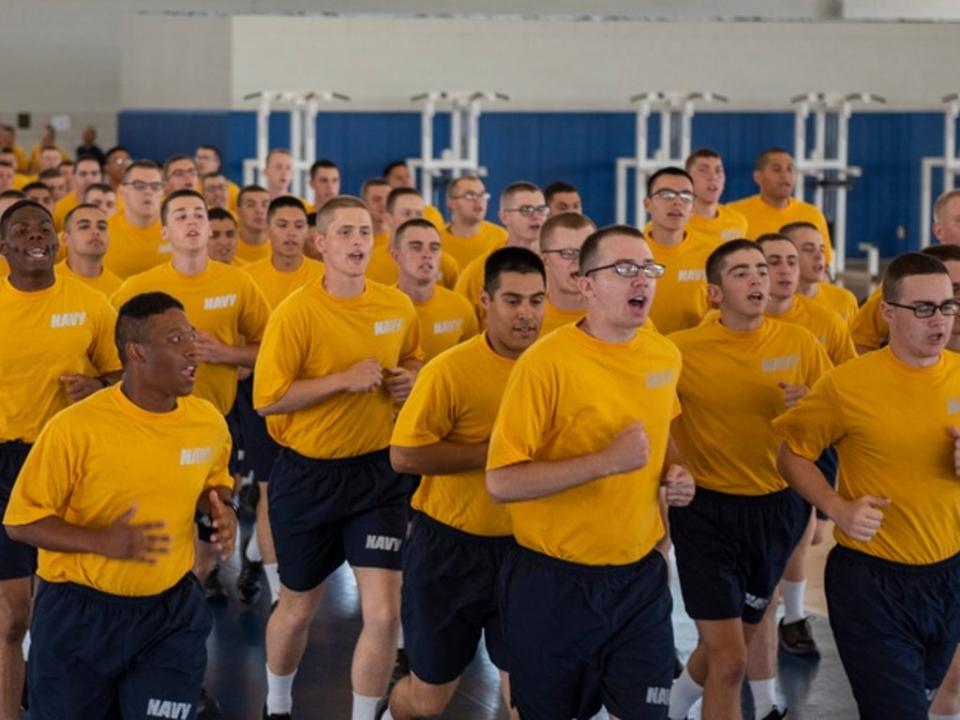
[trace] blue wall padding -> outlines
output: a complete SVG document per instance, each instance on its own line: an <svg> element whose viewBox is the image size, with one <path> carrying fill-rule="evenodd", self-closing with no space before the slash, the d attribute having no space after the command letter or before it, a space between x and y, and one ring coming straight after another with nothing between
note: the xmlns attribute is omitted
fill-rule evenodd
<svg viewBox="0 0 960 720"><path fill-rule="evenodd" d="M614 221L615 159L634 153L634 117L631 113L533 112L525 113L492 113L481 116L481 163L488 168L487 187L494 195L510 181L524 178L543 185L555 180L569 181L580 189L587 212L601 225ZM850 162L863 168L863 176L848 197L848 244L850 256L857 256L856 245L861 242L876 242L885 258L919 246L920 158L942 153L942 115L938 113L881 113L856 113L850 121ZM239 183L243 159L255 154L255 113L248 111L129 111L118 114L119 140L135 156L162 160L173 153L192 153L198 144L209 143L222 148L227 175ZM416 112L328 112L318 116L318 157L327 157L342 167L344 192L357 193L363 180L377 175L388 161L420 155L420 117ZM701 113L693 117L694 146L710 146L722 153L727 173L727 200L756 192L751 175L755 154L765 146L793 147L793 116L789 113ZM289 115L278 111L270 119L270 146L281 147L289 145ZM445 115L435 120L435 148L437 152L448 144L449 122ZM650 144L657 142L658 119L650 119ZM496 199L490 205L491 218L497 211ZM432 200L442 207L442 196Z"/></svg>

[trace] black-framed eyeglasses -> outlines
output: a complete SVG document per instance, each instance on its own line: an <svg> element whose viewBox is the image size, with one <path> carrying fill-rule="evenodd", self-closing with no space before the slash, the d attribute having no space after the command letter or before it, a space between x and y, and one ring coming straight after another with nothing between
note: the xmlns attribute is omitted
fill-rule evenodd
<svg viewBox="0 0 960 720"><path fill-rule="evenodd" d="M560 248L558 249L550 249L542 250L542 254L558 254L563 260L568 260L579 259L581 252L580 248Z"/></svg>
<svg viewBox="0 0 960 720"><path fill-rule="evenodd" d="M582 273L583 276L588 276L593 273L604 270L613 269L619 276L627 278L632 278L637 276L641 271L648 279L657 279L663 276L667 266L658 263L652 262L643 263L642 265L628 260L620 260L610 264L593 268Z"/></svg>
<svg viewBox="0 0 960 720"><path fill-rule="evenodd" d="M490 199L490 193L482 192L466 191L460 195L454 196L450 196L450 199L456 200L461 199L465 199L469 201L483 200L485 201Z"/></svg>
<svg viewBox="0 0 960 720"><path fill-rule="evenodd" d="M546 205L533 206L531 205L524 205L517 208L505 208L504 212L518 212L526 218L535 214L542 215L550 215L550 208Z"/></svg>
<svg viewBox="0 0 960 720"><path fill-rule="evenodd" d="M694 200L694 193L690 191L676 191L671 189L663 188L652 193L650 197L655 197L667 201L678 199L685 204L691 204Z"/></svg>
<svg viewBox="0 0 960 720"><path fill-rule="evenodd" d="M912 311L915 317L922 319L932 318L938 309L942 315L946 317L956 316L960 310L960 301L956 300L948 300L938 305L931 302L921 302L909 305L892 302L886 302L887 305Z"/></svg>

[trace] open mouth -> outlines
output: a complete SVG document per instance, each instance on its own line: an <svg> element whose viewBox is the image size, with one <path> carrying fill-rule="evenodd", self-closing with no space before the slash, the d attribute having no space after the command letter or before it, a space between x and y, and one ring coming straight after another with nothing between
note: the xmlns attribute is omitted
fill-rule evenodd
<svg viewBox="0 0 960 720"><path fill-rule="evenodd" d="M646 296L637 296L629 299L628 304L632 307L640 309L646 306L648 299Z"/></svg>
<svg viewBox="0 0 960 720"><path fill-rule="evenodd" d="M181 375L191 382L195 381L196 374L196 370L197 366L195 364L191 364L186 367L181 371Z"/></svg>
<svg viewBox="0 0 960 720"><path fill-rule="evenodd" d="M752 302L756 302L760 303L765 302L765 294L759 291L755 291L748 294L747 299Z"/></svg>
<svg viewBox="0 0 960 720"><path fill-rule="evenodd" d="M349 259L355 262L362 262L366 255L362 252L353 252L348 255Z"/></svg>
<svg viewBox="0 0 960 720"><path fill-rule="evenodd" d="M938 332L936 333L932 333L927 336L930 343L933 344L940 344L946 340L946 333L942 332Z"/></svg>
<svg viewBox="0 0 960 720"><path fill-rule="evenodd" d="M46 259L50 257L51 252L49 247L33 247L25 250L24 254L29 257L37 259Z"/></svg>

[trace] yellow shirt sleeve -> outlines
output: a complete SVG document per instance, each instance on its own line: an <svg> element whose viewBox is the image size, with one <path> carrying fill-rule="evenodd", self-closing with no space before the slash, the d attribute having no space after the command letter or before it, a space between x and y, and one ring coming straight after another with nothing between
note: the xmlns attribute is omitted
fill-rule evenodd
<svg viewBox="0 0 960 720"><path fill-rule="evenodd" d="M881 314L882 292L882 285L872 293L853 318L851 325L851 333L856 346L867 351L880 349L887 342L889 335L889 326Z"/></svg>

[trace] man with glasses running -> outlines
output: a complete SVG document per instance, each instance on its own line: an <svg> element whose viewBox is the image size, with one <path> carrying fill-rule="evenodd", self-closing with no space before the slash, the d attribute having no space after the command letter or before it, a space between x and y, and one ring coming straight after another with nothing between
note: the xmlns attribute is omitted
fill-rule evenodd
<svg viewBox="0 0 960 720"><path fill-rule="evenodd" d="M499 218L506 228L508 235L503 247L521 247L539 253L539 232L549 213L542 191L535 185L526 181L518 181L510 184L501 192ZM484 312L480 300L483 289L484 270L486 259L496 248L492 248L470 262L463 270L454 289L465 296L474 306L482 323Z"/></svg>
<svg viewBox="0 0 960 720"><path fill-rule="evenodd" d="M486 191L482 180L475 176L462 176L451 181L447 188L447 206L450 211L450 222L441 231L442 248L456 259L462 269L478 256L504 245L508 235L507 231L502 227L485 220L490 194Z"/></svg>
<svg viewBox="0 0 960 720"><path fill-rule="evenodd" d="M644 208L651 218L644 232L656 262L666 265L666 273L658 284L658 298L650 312L650 317L661 332L668 333L693 327L699 324L708 307L705 268L707 258L716 245L713 240L687 228L692 214L694 200L693 179L685 170L677 167L665 167L654 173L647 181L647 196L644 200Z"/></svg>
<svg viewBox="0 0 960 720"><path fill-rule="evenodd" d="M171 247L161 237L160 207L163 190L163 185L160 167L150 160L137 160L126 167L120 189L123 205L122 212L118 212L109 219L108 233L110 238L109 248L104 258L104 266L123 280L129 277L166 262L170 259Z"/></svg>
<svg viewBox="0 0 960 720"><path fill-rule="evenodd" d="M840 655L862 718L928 718L927 690L939 687L960 639L960 445L960 355L945 351L959 307L947 268L937 258L911 252L892 261L884 276L882 313L890 328L890 345L852 360L830 372L793 408L774 422L774 430L783 441L778 458L780 471L794 489L835 521L837 545L831 552L826 565L825 585L830 621ZM835 444L840 460L841 486L832 490L814 463L822 449Z"/></svg>
<svg viewBox="0 0 960 720"><path fill-rule="evenodd" d="M695 485L670 440L670 422L680 411L676 391L681 359L675 347L660 335L642 330L662 267L655 263L641 232L628 226L611 226L593 233L584 243L580 259L580 288L587 300L587 316L579 323L566 325L535 344L519 358L508 381L489 446L486 487L495 501L507 503L518 548L502 562L500 605L504 635L511 655L512 700L525 720L590 717L603 706L618 720L661 720L666 717L674 655L666 561L655 548L664 535L658 499L663 484L670 504L683 505L691 501Z"/></svg>
<svg viewBox="0 0 960 720"><path fill-rule="evenodd" d="M547 298L541 334L545 335L563 325L581 320L586 314L586 300L579 288L579 260L582 246L588 236L596 230L594 223L587 217L579 213L565 212L549 218L540 230L540 250L547 276Z"/></svg>

